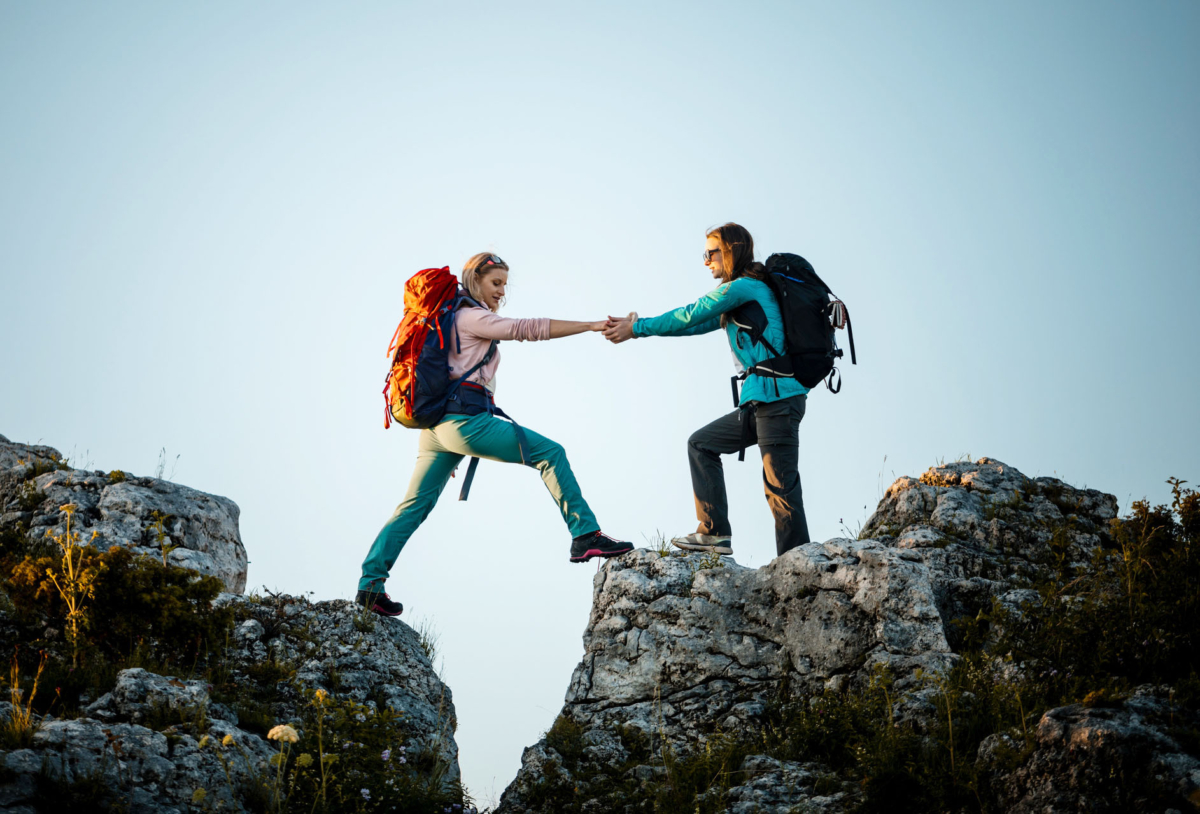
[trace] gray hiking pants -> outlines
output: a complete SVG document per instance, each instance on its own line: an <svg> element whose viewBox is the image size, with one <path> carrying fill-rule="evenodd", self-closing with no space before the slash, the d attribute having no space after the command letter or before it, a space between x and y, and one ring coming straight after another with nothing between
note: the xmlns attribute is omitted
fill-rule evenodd
<svg viewBox="0 0 1200 814"><path fill-rule="evenodd" d="M798 428L806 409L806 396L799 395L771 403L756 402L756 408L744 412L736 410L714 421L693 433L688 442L689 461L700 533L712 535L731 535L721 455L735 453L755 443L759 446L763 463L764 492L775 522L777 554L810 542L803 504L801 484L798 469ZM742 415L749 423L747 434L743 436Z"/></svg>

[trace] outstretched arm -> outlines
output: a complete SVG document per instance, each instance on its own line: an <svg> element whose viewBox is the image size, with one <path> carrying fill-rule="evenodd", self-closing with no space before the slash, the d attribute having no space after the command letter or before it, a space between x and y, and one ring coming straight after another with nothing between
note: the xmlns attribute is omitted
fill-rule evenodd
<svg viewBox="0 0 1200 814"><path fill-rule="evenodd" d="M539 341L564 337L588 331L602 331L606 323L602 321L592 322L581 322L549 319L545 318L523 319L507 318L481 308L467 308L459 311L456 318L459 330L465 335L471 335L489 340Z"/></svg>
<svg viewBox="0 0 1200 814"><path fill-rule="evenodd" d="M596 332L604 330L606 321L584 322L550 319L549 336L546 338L553 339L575 335L584 332Z"/></svg>
<svg viewBox="0 0 1200 814"><path fill-rule="evenodd" d="M616 344L631 338L649 336L689 336L711 332L720 328L720 316L752 299L751 292L737 281L722 285L694 302L653 318L637 319L635 313L623 319L610 317L604 335Z"/></svg>

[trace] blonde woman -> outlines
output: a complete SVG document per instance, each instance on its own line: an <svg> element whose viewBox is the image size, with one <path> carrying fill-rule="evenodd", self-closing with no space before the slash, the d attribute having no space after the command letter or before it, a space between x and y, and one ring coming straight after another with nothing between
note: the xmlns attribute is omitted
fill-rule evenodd
<svg viewBox="0 0 1200 814"><path fill-rule="evenodd" d="M391 599L382 588L401 550L430 512L457 466L467 455L507 463L524 463L538 470L572 535L570 562L586 562L594 557L615 557L633 550L633 545L604 535L583 496L561 445L543 436L498 417L494 397L500 352L493 349L493 341L541 341L604 330L605 321L581 322L542 318L518 319L501 317L497 314L505 298L510 266L493 253L477 253L463 267L461 283L467 294L455 316L449 361L451 377L455 379L474 369L451 400L445 417L433 427L421 431L417 461L406 496L378 534L363 563L356 603L385 616L399 616L403 605Z"/></svg>

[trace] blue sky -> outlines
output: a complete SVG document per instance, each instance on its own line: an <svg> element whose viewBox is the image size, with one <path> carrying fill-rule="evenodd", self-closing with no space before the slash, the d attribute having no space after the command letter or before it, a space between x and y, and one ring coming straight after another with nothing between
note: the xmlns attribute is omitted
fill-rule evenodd
<svg viewBox="0 0 1200 814"><path fill-rule="evenodd" d="M801 470L812 537L823 540L858 528L892 478L970 453L1133 499L1167 500L1166 477L1200 480L1196 315L1200 299L1200 8L1192 3L835 4L213 3L204 6L10 2L0 6L0 344L0 434L59 446L78 465L151 474L163 447L179 481L238 501L253 584L321 598L350 597L366 547L407 486L417 434L382 426L380 386L407 276L491 248L512 264L507 315L586 319L635 310L650 316L694 299L712 286L699 258L705 228L732 219L751 229L760 250L803 253L850 307L860 356L840 395L813 394L800 432ZM594 568L567 564L568 536L534 472L484 462L467 505L447 495L403 554L390 584L411 619L430 618L441 632L445 676L455 692L465 781L485 803L515 774L521 750L552 722L581 649ZM505 345L498 402L519 421L563 443L604 529L637 542L694 528L684 443L692 431L729 408L730 356L721 336L641 340L616 347L591 334L547 343ZM775 551L755 453L726 464L738 562L762 566Z"/></svg>

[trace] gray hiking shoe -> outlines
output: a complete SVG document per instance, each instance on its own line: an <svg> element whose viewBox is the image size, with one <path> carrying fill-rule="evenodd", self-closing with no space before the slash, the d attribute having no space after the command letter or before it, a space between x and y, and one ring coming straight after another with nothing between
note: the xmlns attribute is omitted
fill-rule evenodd
<svg viewBox="0 0 1200 814"><path fill-rule="evenodd" d="M711 552L724 555L732 555L731 537L722 535L707 535L699 532L695 532L685 536L673 538L670 543L684 550Z"/></svg>

